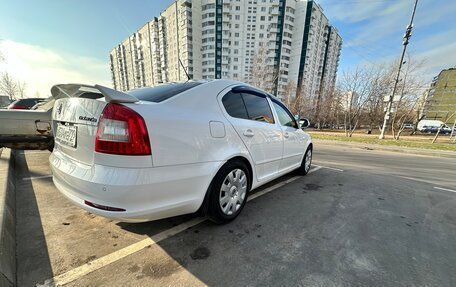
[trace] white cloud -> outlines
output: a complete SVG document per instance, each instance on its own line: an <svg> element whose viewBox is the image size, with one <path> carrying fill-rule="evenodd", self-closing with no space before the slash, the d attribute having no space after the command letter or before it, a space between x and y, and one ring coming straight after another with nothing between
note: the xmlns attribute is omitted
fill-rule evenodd
<svg viewBox="0 0 456 287"><path fill-rule="evenodd" d="M385 22L389 20L387 18L383 18L393 14L396 14L411 4L407 1L396 1L392 2L370 1L362 2L364 1L346 1L327 0L323 1L320 1L322 6L327 14L329 15L330 21L339 20L348 23L354 23L366 20L371 20L381 16Z"/></svg>
<svg viewBox="0 0 456 287"><path fill-rule="evenodd" d="M450 43L450 44L439 46L438 47L418 54L417 57L420 59L426 59L426 65L423 74L424 77L431 79L435 76L437 76L442 69L447 69L452 67L456 67L456 43Z"/></svg>
<svg viewBox="0 0 456 287"><path fill-rule="evenodd" d="M16 79L25 82L27 86L27 94L30 98L38 92L41 97L49 96L51 87L56 84L65 83L74 83L99 84L111 87L110 74L108 60L106 62L93 58L84 57L28 44L7 40L0 41L0 48L6 61L0 64L0 71L7 71Z"/></svg>

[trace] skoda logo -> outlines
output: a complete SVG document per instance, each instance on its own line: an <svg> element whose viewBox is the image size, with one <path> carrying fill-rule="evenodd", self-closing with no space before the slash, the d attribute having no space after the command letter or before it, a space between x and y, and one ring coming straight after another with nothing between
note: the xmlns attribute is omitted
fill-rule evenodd
<svg viewBox="0 0 456 287"><path fill-rule="evenodd" d="M61 115L62 111L63 105L64 104L60 103L57 109L58 116L59 115Z"/></svg>

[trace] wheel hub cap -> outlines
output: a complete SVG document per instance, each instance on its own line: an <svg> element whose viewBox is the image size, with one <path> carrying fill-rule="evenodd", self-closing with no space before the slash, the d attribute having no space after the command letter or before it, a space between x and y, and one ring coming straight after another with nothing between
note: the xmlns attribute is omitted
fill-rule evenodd
<svg viewBox="0 0 456 287"><path fill-rule="evenodd" d="M246 175L244 171L240 169L235 169L230 172L225 178L222 184L221 189L219 195L219 201L222 212L227 215L231 215L239 210L243 203L245 199L247 190L247 179Z"/></svg>

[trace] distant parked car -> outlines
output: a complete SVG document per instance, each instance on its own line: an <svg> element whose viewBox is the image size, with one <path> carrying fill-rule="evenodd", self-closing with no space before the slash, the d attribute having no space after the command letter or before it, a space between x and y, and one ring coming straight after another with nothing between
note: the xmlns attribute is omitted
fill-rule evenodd
<svg viewBox="0 0 456 287"><path fill-rule="evenodd" d="M249 85L229 80L214 80L167 84L124 92L116 91L102 86L58 85L52 88L52 96L80 94L79 98L56 99L52 117L55 134L55 147L49 159L55 185L69 200L92 213L122 221L139 222L197 212L209 215L212 220L222 223L232 220L240 213L246 202L249 191L294 170L303 175L308 173L311 165L313 144L310 136L303 131L291 112L276 97ZM92 89L97 96L89 97L80 89ZM309 125L308 121L303 120L303 125Z"/></svg>
<svg viewBox="0 0 456 287"><path fill-rule="evenodd" d="M420 132L425 133L431 134L432 133L437 133L437 132L441 126L440 133L443 134L450 134L452 130L452 129L447 126L446 124L441 121L437 120L421 120L418 124L417 128Z"/></svg>
<svg viewBox="0 0 456 287"><path fill-rule="evenodd" d="M439 129L439 127L431 126L423 126L420 130L420 132L425 133L431 134L432 133L437 133L437 132ZM450 134L452 130L449 127L445 126L440 129L440 134Z"/></svg>
<svg viewBox="0 0 456 287"><path fill-rule="evenodd" d="M53 146L53 138L51 126L52 101L49 105L40 107L36 110L20 109L6 109L0 110L0 147L6 147L14 149L36 149L43 150L47 149L51 150Z"/></svg>
<svg viewBox="0 0 456 287"><path fill-rule="evenodd" d="M39 99L42 100L29 110L19 109L6 109L0 110L0 147L6 147L14 149L39 150L52 150L54 144L51 123L51 119L52 109L56 98L50 97L46 99Z"/></svg>
<svg viewBox="0 0 456 287"><path fill-rule="evenodd" d="M404 129L413 129L414 127L415 126L411 123L404 123L403 126Z"/></svg>
<svg viewBox="0 0 456 287"><path fill-rule="evenodd" d="M13 102L8 106L8 109L23 109L28 110L30 109L37 104L46 100L43 98L26 98L24 99L20 99Z"/></svg>

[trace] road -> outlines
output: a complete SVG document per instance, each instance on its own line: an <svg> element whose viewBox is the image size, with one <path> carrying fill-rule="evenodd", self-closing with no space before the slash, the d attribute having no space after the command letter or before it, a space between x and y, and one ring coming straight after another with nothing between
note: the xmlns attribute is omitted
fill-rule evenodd
<svg viewBox="0 0 456 287"><path fill-rule="evenodd" d="M315 146L313 172L305 177L285 176L254 192L240 217L230 224L220 226L191 215L140 224L125 224L95 216L74 206L60 195L53 185L47 160L49 152L28 152L17 157L17 234L18 286L47 285L61 283L67 286L349 286L454 286L456 282L456 227L456 160L397 153L340 147L336 144Z"/></svg>

